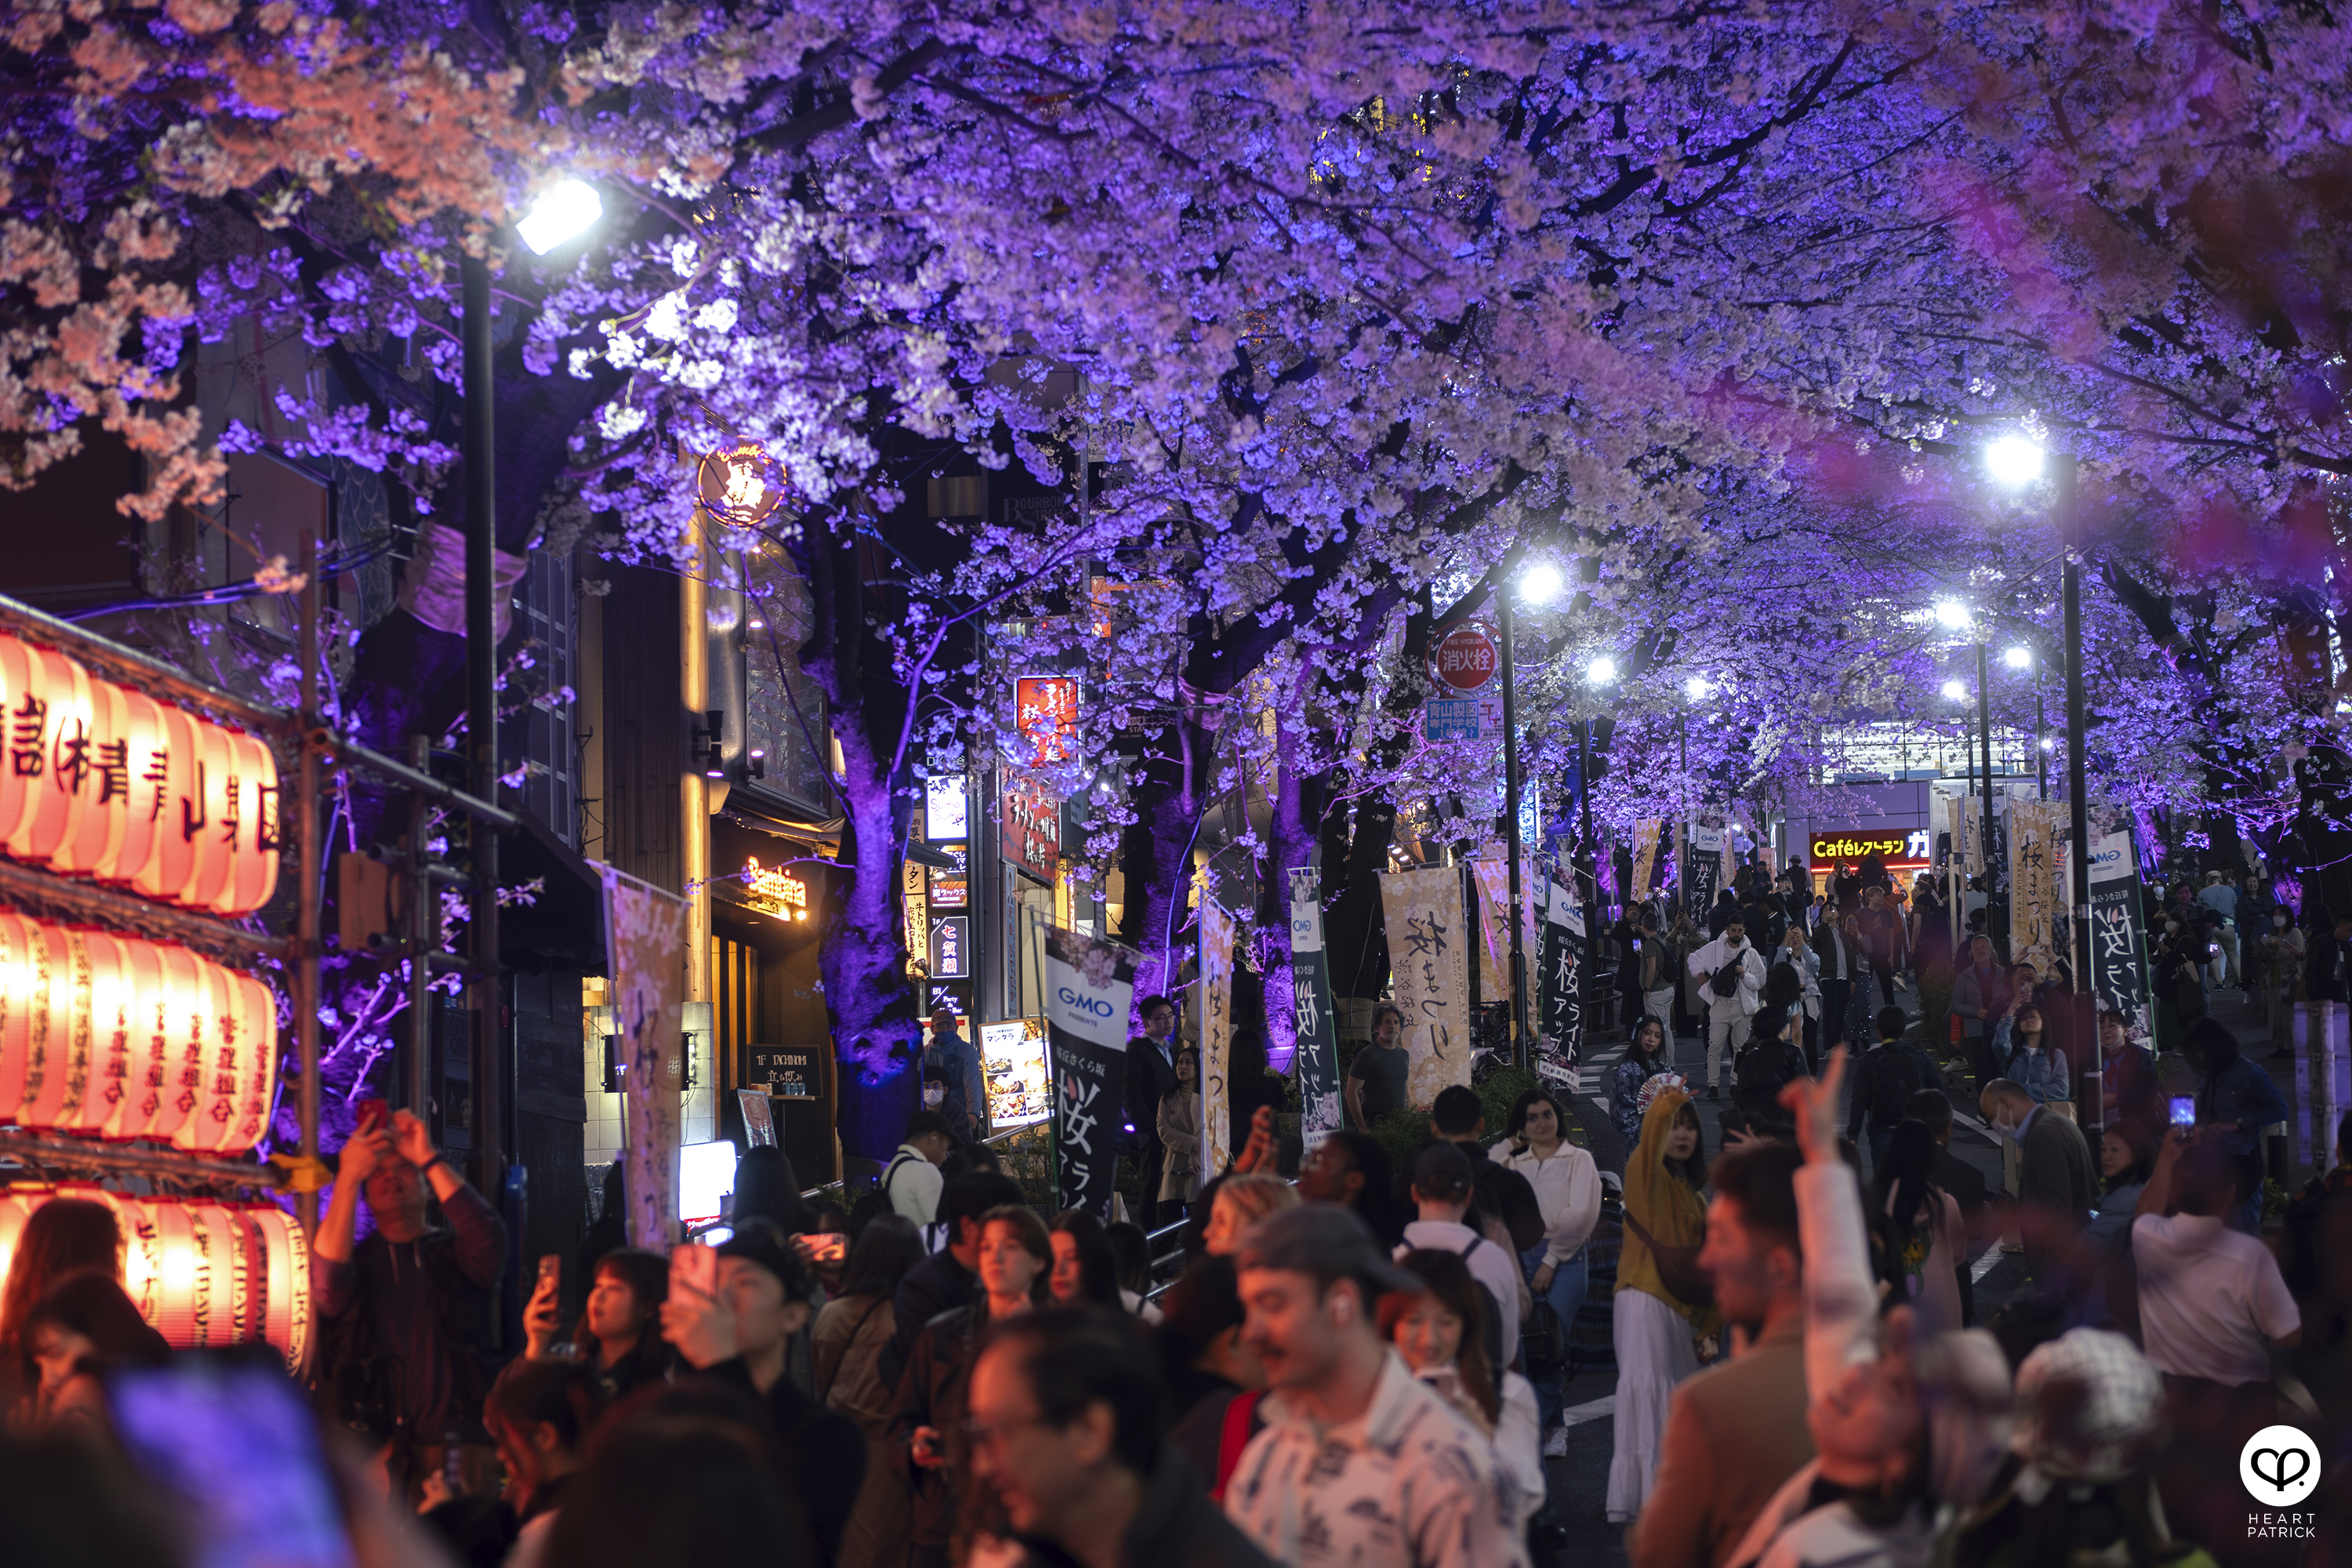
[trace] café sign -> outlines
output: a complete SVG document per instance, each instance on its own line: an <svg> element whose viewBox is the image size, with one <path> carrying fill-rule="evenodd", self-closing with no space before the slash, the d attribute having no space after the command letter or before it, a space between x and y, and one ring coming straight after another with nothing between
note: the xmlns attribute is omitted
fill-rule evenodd
<svg viewBox="0 0 2352 1568"><path fill-rule="evenodd" d="M1811 860L1816 869L1853 863L1874 855L1890 869L1924 868L1931 864L1932 840L1928 830L1841 829L1812 834L1810 844Z"/></svg>

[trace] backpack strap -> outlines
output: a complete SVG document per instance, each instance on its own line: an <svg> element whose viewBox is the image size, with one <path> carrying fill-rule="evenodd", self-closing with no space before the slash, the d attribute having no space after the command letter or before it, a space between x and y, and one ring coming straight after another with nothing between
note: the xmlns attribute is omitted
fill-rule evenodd
<svg viewBox="0 0 2352 1568"><path fill-rule="evenodd" d="M1486 1241L1483 1236L1474 1236L1468 1247L1463 1249L1459 1255L1465 1262Z"/></svg>
<svg viewBox="0 0 2352 1568"><path fill-rule="evenodd" d="M1209 1495L1212 1501L1222 1505L1229 1481L1252 1435L1252 1426L1266 1390L1261 1388L1238 1392L1226 1407L1221 1426L1215 1477Z"/></svg>

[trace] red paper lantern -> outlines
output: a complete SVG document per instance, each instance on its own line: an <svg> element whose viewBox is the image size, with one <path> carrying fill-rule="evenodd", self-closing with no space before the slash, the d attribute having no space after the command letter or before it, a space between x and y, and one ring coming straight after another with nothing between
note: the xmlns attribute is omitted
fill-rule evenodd
<svg viewBox="0 0 2352 1568"><path fill-rule="evenodd" d="M224 915L245 915L265 905L275 889L279 866L277 836L278 778L275 756L262 739L172 707L89 673L67 655L0 632L0 846L13 858L132 889L146 897Z"/></svg>

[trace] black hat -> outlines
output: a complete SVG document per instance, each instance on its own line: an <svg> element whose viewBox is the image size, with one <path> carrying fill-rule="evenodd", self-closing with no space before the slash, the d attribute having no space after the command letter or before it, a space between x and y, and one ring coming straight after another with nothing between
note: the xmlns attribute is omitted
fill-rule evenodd
<svg viewBox="0 0 2352 1568"><path fill-rule="evenodd" d="M750 1216L738 1223L730 1237L715 1248L719 1257L740 1258L755 1263L779 1279L788 1298L806 1297L813 1286L808 1269L788 1237L773 1221L762 1216Z"/></svg>
<svg viewBox="0 0 2352 1568"><path fill-rule="evenodd" d="M1440 1141L1427 1145L1417 1153L1411 1168L1410 1184L1415 1192L1441 1201L1454 1201L1467 1195L1475 1184L1471 1163L1459 1146L1450 1142Z"/></svg>

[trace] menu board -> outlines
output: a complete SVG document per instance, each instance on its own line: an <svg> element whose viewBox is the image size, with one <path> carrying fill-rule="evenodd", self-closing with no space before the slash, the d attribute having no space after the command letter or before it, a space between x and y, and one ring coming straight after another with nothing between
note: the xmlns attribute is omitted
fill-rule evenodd
<svg viewBox="0 0 2352 1568"><path fill-rule="evenodd" d="M818 1098L819 1068L815 1048L754 1046L750 1052L750 1064L746 1076L753 1085L763 1087L767 1094L778 1099L810 1100Z"/></svg>
<svg viewBox="0 0 2352 1568"><path fill-rule="evenodd" d="M1046 1062L1045 1020L1032 1017L981 1026L979 1033L982 1066L989 1102L989 1124L996 1131L1045 1121L1051 1113L1051 1086Z"/></svg>

